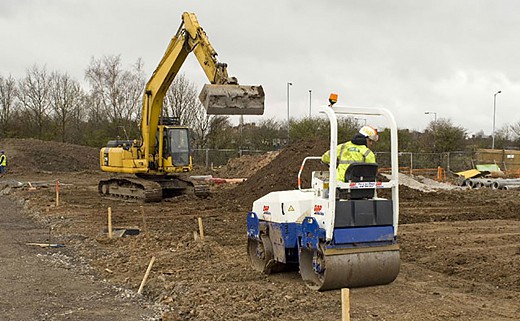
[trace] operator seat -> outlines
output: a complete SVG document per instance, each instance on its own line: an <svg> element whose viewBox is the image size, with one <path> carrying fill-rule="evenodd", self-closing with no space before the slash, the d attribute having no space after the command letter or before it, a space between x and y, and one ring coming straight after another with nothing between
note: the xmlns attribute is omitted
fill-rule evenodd
<svg viewBox="0 0 520 321"><path fill-rule="evenodd" d="M345 173L345 183L354 182L375 182L377 178L378 167L378 163L351 163L348 167ZM347 199L369 199L374 197L375 193L375 187L370 189L351 189L347 195ZM345 194L343 190L341 194Z"/></svg>

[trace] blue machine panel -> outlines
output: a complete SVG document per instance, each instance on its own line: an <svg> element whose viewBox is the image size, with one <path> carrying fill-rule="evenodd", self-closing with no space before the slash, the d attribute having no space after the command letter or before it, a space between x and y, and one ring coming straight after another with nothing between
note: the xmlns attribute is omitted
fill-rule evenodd
<svg viewBox="0 0 520 321"><path fill-rule="evenodd" d="M376 242L393 241L394 237L394 230L393 226L375 226L373 227L364 227L342 228L336 228L334 231L334 243L337 244L360 243Z"/></svg>
<svg viewBox="0 0 520 321"><path fill-rule="evenodd" d="M295 223L274 223L270 222L269 225L269 235L271 242L273 246L273 252L275 260L283 263L287 263L286 250L292 248L297 248L297 242L300 231L299 225Z"/></svg>
<svg viewBox="0 0 520 321"><path fill-rule="evenodd" d="M260 230L259 225L259 219L255 212L249 212L247 216L247 231L248 237L253 239L260 240L259 231Z"/></svg>
<svg viewBox="0 0 520 321"><path fill-rule="evenodd" d="M302 237L301 246L304 248L317 249L320 241L325 238L325 230L320 228L318 223L315 218L311 217L306 217L302 223Z"/></svg>

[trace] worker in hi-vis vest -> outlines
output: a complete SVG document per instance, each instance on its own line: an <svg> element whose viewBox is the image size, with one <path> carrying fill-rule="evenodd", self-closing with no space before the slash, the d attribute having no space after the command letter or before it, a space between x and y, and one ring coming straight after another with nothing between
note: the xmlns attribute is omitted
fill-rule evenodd
<svg viewBox="0 0 520 321"><path fill-rule="evenodd" d="M377 130L370 126L363 126L354 136L351 140L337 146L337 180L345 182L345 172L351 163L375 163L376 161L375 154L369 149L379 138ZM327 151L322 157L321 161L329 165L330 161L330 151Z"/></svg>
<svg viewBox="0 0 520 321"><path fill-rule="evenodd" d="M1 150L0 153L0 174L4 174L6 172L7 160L7 156L5 154L4 150Z"/></svg>

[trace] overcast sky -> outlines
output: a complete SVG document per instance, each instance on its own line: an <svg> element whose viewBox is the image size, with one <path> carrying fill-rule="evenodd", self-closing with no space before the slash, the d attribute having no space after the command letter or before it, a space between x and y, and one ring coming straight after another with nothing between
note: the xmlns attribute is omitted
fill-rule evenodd
<svg viewBox="0 0 520 321"><path fill-rule="evenodd" d="M291 81L290 94L290 115L297 119L309 115L309 104L315 116L317 106L327 103L329 92L339 93L338 105L386 107L394 113L399 127L423 130L435 117L424 112L435 112L438 118L448 119L471 132L482 130L489 135L492 130L494 92L503 91L496 96L496 128L519 122L520 82L520 2L513 0L399 0L259 1L199 0L182 1L164 0L0 0L0 75L21 78L31 65L45 66L50 71L65 71L83 83L85 69L92 58L120 54L127 68L139 58L143 59L147 77L153 72L171 38L180 26L182 11L194 12L219 55L220 61L228 63L228 73L237 77L242 85L263 85L267 97L264 116L248 116L245 121L256 121L264 117L287 120L287 83ZM181 70L199 88L208 81L192 54ZM369 118L368 122L380 127L379 120Z"/></svg>

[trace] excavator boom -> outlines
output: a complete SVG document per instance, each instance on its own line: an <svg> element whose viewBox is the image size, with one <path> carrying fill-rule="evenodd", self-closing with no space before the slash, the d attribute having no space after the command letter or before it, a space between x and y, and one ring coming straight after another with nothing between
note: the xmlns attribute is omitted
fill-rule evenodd
<svg viewBox="0 0 520 321"><path fill-rule="evenodd" d="M116 196L128 199L156 200L167 195L176 195L190 189L200 196L208 196L205 186L200 186L180 175L192 171L192 165L189 128L162 116L164 98L169 88L189 54L193 52L207 77L210 84L205 85L199 97L208 114L231 115L259 115L263 113L265 96L262 86L240 86L236 77L228 77L227 64L218 61L216 52L212 46L194 14L186 12L182 14L182 22L177 32L171 40L160 62L146 85L143 97L141 128L142 140L110 141L100 152L100 163L102 171L123 174L132 174L138 177L113 178L99 182L99 193L108 196Z"/></svg>
<svg viewBox="0 0 520 321"><path fill-rule="evenodd" d="M204 85L199 97L208 114L229 115L263 115L265 96L262 86L240 86L236 77L229 77L227 71L227 64L218 61L216 51L210 43L205 32L199 23L194 13L183 12L182 22L176 34L171 40L163 57L146 86L143 107L142 134L147 146L154 146L155 136L164 97L167 91L190 52L194 53L210 84ZM147 154L154 151L150 150Z"/></svg>

